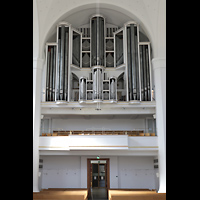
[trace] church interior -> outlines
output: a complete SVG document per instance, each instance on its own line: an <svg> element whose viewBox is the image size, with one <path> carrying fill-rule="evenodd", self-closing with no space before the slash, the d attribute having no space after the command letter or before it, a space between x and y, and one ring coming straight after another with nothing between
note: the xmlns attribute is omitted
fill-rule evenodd
<svg viewBox="0 0 200 200"><path fill-rule="evenodd" d="M146 200L154 199L166 200L166 0L134 0L130 1L96 0L73 1L67 0L33 0L33 199L101 200L141 199Z"/></svg>

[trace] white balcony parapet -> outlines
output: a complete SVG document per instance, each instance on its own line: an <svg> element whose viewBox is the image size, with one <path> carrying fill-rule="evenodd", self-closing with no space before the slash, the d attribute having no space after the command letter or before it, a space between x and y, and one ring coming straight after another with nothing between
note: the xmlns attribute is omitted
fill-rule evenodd
<svg viewBox="0 0 200 200"><path fill-rule="evenodd" d="M69 136L59 136L55 137L51 136L40 136L39 146L39 150L60 150L64 151L83 150L128 150L132 151L143 150L158 150L158 145L157 136L146 136L140 137L136 136L131 137L127 135L71 135Z"/></svg>

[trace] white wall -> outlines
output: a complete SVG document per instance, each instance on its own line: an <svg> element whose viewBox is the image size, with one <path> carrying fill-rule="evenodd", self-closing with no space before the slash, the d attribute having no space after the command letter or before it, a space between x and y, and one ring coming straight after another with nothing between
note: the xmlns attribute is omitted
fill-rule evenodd
<svg viewBox="0 0 200 200"><path fill-rule="evenodd" d="M153 158L151 157L118 157L118 163L119 183L119 188L142 188L155 189L155 183Z"/></svg>
<svg viewBox="0 0 200 200"><path fill-rule="evenodd" d="M42 178L42 182L41 187L44 188L87 188L87 158L90 157L82 156L40 156L43 160ZM143 188L156 189L154 165L153 161L154 157L138 156L106 156L106 158L110 158L110 188Z"/></svg>
<svg viewBox="0 0 200 200"><path fill-rule="evenodd" d="M81 188L81 161L80 156L73 156L75 157L67 156L69 157L63 156L47 156L43 159L43 163L42 184L42 188Z"/></svg>
<svg viewBox="0 0 200 200"><path fill-rule="evenodd" d="M96 119L92 117L89 119L81 118L75 117L77 118L61 119L52 119L52 130L62 129L65 130L111 130L126 130L141 129L141 128L145 129L145 119L126 119L128 118L112 119L104 118Z"/></svg>

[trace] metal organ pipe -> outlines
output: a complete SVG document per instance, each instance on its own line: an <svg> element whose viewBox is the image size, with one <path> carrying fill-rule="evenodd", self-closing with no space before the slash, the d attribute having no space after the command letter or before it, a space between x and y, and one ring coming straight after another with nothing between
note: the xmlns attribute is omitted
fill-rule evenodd
<svg viewBox="0 0 200 200"><path fill-rule="evenodd" d="M67 101L68 99L68 69L69 51L69 27L64 26L66 25L61 25L58 29L58 47L57 66L57 71L56 92L57 90L56 98L57 102L59 100L63 100Z"/></svg>
<svg viewBox="0 0 200 200"><path fill-rule="evenodd" d="M140 69L141 85L141 100L144 101L151 101L151 88L150 81L151 83L150 76L150 71L149 54L149 49L148 45L140 45L140 61L141 65Z"/></svg>
<svg viewBox="0 0 200 200"><path fill-rule="evenodd" d="M50 53L48 49L47 58L47 65L46 80L46 101L49 101L49 69L50 57Z"/></svg>
<svg viewBox="0 0 200 200"><path fill-rule="evenodd" d="M50 62L49 75L50 73L49 82L49 100L52 101L52 91L53 81L52 83L53 79L52 81L53 77L53 48L50 48Z"/></svg>
<svg viewBox="0 0 200 200"><path fill-rule="evenodd" d="M93 66L100 65L104 65L104 54L105 50L104 39L104 18L100 16L96 16L92 18L91 19L91 57L92 61L91 64Z"/></svg>
<svg viewBox="0 0 200 200"><path fill-rule="evenodd" d="M116 80L115 78L110 78L110 100L116 100L116 82L115 84Z"/></svg>
<svg viewBox="0 0 200 200"><path fill-rule="evenodd" d="M56 68L56 46L52 48L54 49L53 52L53 78L52 91L53 95L52 96L54 102L55 98L55 82Z"/></svg>
<svg viewBox="0 0 200 200"><path fill-rule="evenodd" d="M128 82L129 96L129 100L130 100L134 99L131 97L133 96L132 93L132 77L133 79L132 75L132 71L131 64L132 66L131 52L131 48L130 33L130 27L127 27L127 58L128 64L127 62L128 66L127 65L128 69Z"/></svg>
<svg viewBox="0 0 200 200"><path fill-rule="evenodd" d="M65 62L64 77L64 100L68 101L67 100L68 95L68 53L69 39L68 40L69 36L69 32L66 32L65 39Z"/></svg>
<svg viewBox="0 0 200 200"><path fill-rule="evenodd" d="M60 100L59 99L60 83L59 85L60 81L60 51L61 41L62 40L58 39L58 48L57 63L57 71L56 75L57 73L56 78L56 100Z"/></svg>
<svg viewBox="0 0 200 200"><path fill-rule="evenodd" d="M147 72L146 63L146 59L145 46L141 46L144 48L142 48L143 58L143 65L144 79L144 100L147 101Z"/></svg>
<svg viewBox="0 0 200 200"><path fill-rule="evenodd" d="M64 81L64 40L65 26L61 26L61 55L60 70L60 96L59 100L63 100L63 89L64 83L63 85Z"/></svg>
<svg viewBox="0 0 200 200"><path fill-rule="evenodd" d="M56 60L55 56L56 46L51 46L53 45L49 46L47 44L47 55L46 53L47 58L45 59L47 59L47 63L46 78L46 101L54 101L55 99L55 76Z"/></svg>
<svg viewBox="0 0 200 200"><path fill-rule="evenodd" d="M143 53L143 46L140 46L140 70L141 84L141 101L144 101L144 76L143 61L143 55L142 57Z"/></svg>
<svg viewBox="0 0 200 200"><path fill-rule="evenodd" d="M135 54L136 56L135 50L136 52L135 45L135 33L134 24L131 24L130 27L130 37L131 49L130 47L131 55L131 63L132 77L133 93L133 100L136 100L137 94L137 81L136 66L137 68L136 63L136 58Z"/></svg>
<svg viewBox="0 0 200 200"><path fill-rule="evenodd" d="M80 99L79 100L81 101L85 101L86 99L86 78L85 77L81 77L80 80Z"/></svg>
<svg viewBox="0 0 200 200"><path fill-rule="evenodd" d="M147 73L147 96L148 94L147 100L150 101L151 100L150 87L150 73L149 60L148 47L147 45L145 51L146 55L146 59Z"/></svg>

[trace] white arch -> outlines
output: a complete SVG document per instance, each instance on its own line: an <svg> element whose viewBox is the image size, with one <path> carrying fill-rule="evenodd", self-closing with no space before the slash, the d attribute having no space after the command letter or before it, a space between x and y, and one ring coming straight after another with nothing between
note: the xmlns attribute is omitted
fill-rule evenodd
<svg viewBox="0 0 200 200"><path fill-rule="evenodd" d="M99 12L103 11L105 9L110 9L117 12L122 13L128 17L126 18L129 18L137 22L144 31L147 36L149 39L152 45L153 50L154 48L154 40L152 29L151 30L149 23L148 25L146 18L149 16L144 16L141 18L131 11L131 8L129 8L129 10L122 7L122 5L118 5L116 4L120 4L116 1L111 4L112 3L106 3L106 1L104 0L103 3L99 3L98 6ZM40 49L39 54L41 58L44 58L44 51L45 44L52 33L52 31L54 31L57 24L59 22L73 14L79 12L83 10L94 8L97 8L97 4L96 3L92 3L84 4L85 1L81 1L81 2L78 6L74 7L70 7L72 8L65 11L67 12L63 13L59 13L61 14L56 16L58 17L54 19L55 20L50 22L52 23L49 23L48 27L46 27L44 34L41 35ZM53 2L52 5L53 7Z"/></svg>

